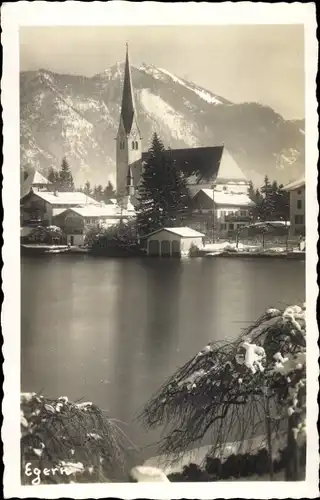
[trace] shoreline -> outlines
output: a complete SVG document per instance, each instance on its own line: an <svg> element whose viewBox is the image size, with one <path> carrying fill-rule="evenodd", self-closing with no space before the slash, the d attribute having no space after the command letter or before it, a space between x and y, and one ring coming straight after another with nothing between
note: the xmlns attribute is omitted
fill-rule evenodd
<svg viewBox="0 0 320 500"><path fill-rule="evenodd" d="M26 255L30 256L66 254L77 255L87 255L91 257L122 258L134 258L139 257L155 259L171 259L172 257L147 256L142 252L138 253L109 251L103 252L93 252L88 249L80 247L69 247L65 245L50 245L34 244L30 245L26 244L21 244L21 255ZM306 256L306 251L289 251L255 250L251 251L241 250L219 250L213 251L204 249L191 256L186 257L191 259L196 258L237 258L241 259L262 258L305 260ZM185 258L184 256L174 258Z"/></svg>
<svg viewBox="0 0 320 500"><path fill-rule="evenodd" d="M169 475L183 472L183 468L193 463L202 468L206 458L213 447L210 445L204 445L192 449L185 452L175 460L174 456L157 455L146 460L143 464L144 466L160 468L166 475ZM226 443L223 449L210 456L219 457L225 459L230 455L239 453L241 449L243 454L249 452L253 454L258 452L259 450L267 447L267 438L262 436L258 436L254 438L236 442ZM286 436L284 435L282 439L278 439L275 447L275 442L273 442L273 458L276 458L278 450L286 446Z"/></svg>

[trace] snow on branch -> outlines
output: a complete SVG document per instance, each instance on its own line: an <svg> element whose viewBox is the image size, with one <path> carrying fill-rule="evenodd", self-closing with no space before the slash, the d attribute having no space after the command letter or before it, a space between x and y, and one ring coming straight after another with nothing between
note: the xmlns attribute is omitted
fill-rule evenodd
<svg viewBox="0 0 320 500"><path fill-rule="evenodd" d="M286 377L304 369L305 363L305 306L292 306L281 311L272 307L232 342L222 341L210 343L183 366L164 384L148 403L138 417L147 428L165 425L166 433L160 445L160 454L178 458L189 446L199 445L199 441L210 431L212 448L218 449L228 442L252 439L260 427L265 432L266 411L270 412L268 417L271 427L269 431L276 435L280 433L288 416L289 407L294 407L292 399L288 399L288 388L290 384Z"/></svg>
<svg viewBox="0 0 320 500"><path fill-rule="evenodd" d="M101 410L90 402L84 402L74 403L69 401L67 397L62 397L55 399L50 399L35 393L22 393L20 400L21 444L21 480L24 485L33 478L25 472L27 468L59 472L46 475L42 478L42 482L51 484L57 482L69 482L75 477L78 482L108 481L115 478L119 478L123 474L125 443L124 434L113 421L105 416Z"/></svg>

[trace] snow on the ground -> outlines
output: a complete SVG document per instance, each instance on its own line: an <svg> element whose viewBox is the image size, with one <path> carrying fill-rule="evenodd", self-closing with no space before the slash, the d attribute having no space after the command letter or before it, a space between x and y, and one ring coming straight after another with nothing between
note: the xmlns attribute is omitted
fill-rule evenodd
<svg viewBox="0 0 320 500"><path fill-rule="evenodd" d="M231 250L235 250L237 247L236 243L224 242L219 242L215 243L206 244L203 249L206 251L213 251L211 252L220 251ZM242 250L256 249L260 247L257 245L246 245L242 243L238 242L238 250Z"/></svg>
<svg viewBox="0 0 320 500"><path fill-rule="evenodd" d="M267 251L278 253L281 253L286 252L286 248L284 247L270 247L272 248L268 248Z"/></svg>
<svg viewBox="0 0 320 500"><path fill-rule="evenodd" d="M204 462L205 458L210 450L210 446L204 446L194 449L183 454L183 455L175 464L170 464L170 460L168 460L165 456L161 455L148 459L143 465L162 469L165 474L168 475L173 473L177 473L182 472L183 468L191 463L194 463L200 465Z"/></svg>
<svg viewBox="0 0 320 500"><path fill-rule="evenodd" d="M140 96L142 105L149 115L158 122L160 121L170 129L171 133L176 139L184 141L189 146L197 146L198 142L194 134L194 124L188 122L159 96L151 93L148 89L142 89Z"/></svg>
<svg viewBox="0 0 320 500"><path fill-rule="evenodd" d="M155 467L149 466L135 466L131 471L131 476L135 481L140 482L169 482L169 480L165 474L161 469Z"/></svg>
<svg viewBox="0 0 320 500"><path fill-rule="evenodd" d="M224 242L218 242L216 243L209 243L204 245L203 250L207 252L211 252L213 253L217 252L221 252L230 250L242 252L242 251L246 251L270 253L285 253L289 250L282 246L277 246L265 248L264 249L259 245L254 244L250 245L239 242L237 247L236 243ZM299 249L294 249L289 252L302 253Z"/></svg>

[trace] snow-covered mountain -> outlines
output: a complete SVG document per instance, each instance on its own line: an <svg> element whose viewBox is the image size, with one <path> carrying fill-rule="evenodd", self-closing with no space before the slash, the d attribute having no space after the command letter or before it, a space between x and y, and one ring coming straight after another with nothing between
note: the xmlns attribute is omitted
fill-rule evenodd
<svg viewBox="0 0 320 500"><path fill-rule="evenodd" d="M140 68L132 67L132 76L140 127L144 140L144 150L148 149L153 131L158 132L165 145L172 148L185 147L210 146L224 144L247 177L257 183L261 182L265 174L281 182L287 182L301 175L304 168L304 120L291 121L285 120L271 108L255 103L235 104L163 69L144 64ZM21 170L35 167L45 174L51 166L58 168L64 155L68 158L77 184L83 184L87 178L93 183L106 184L107 180L115 181L115 139L119 121L123 72L123 64L117 64L91 78L73 75L58 74L45 70L22 72L20 77L21 153Z"/></svg>

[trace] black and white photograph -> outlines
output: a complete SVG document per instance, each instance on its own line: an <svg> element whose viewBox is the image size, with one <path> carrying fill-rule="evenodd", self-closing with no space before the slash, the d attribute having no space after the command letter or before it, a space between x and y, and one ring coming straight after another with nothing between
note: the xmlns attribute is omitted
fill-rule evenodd
<svg viewBox="0 0 320 500"><path fill-rule="evenodd" d="M316 302L317 224L317 103L315 93L317 62L315 4L194 3L176 4L119 2L44 2L4 4L2 22L4 33L4 69L2 98L4 129L4 182L3 313L5 374L3 429L6 497L82 498L108 496L123 498L286 498L315 497L318 491L317 402L318 383Z"/></svg>

